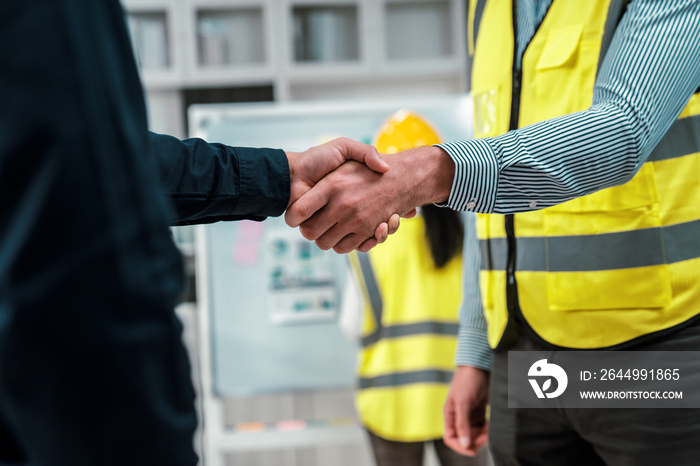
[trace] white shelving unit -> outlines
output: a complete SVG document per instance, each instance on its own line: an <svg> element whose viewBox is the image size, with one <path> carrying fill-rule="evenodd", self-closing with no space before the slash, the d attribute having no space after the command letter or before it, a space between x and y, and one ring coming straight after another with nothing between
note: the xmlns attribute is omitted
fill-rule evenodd
<svg viewBox="0 0 700 466"><path fill-rule="evenodd" d="M244 86L272 86L276 101L366 97L388 97L463 93L466 83L465 36L465 8L463 0L123 0L127 13L149 100L152 115L172 115L180 124L167 125L153 119L155 129L183 137L185 115L164 110L182 105L182 91L186 89L217 88Z"/></svg>

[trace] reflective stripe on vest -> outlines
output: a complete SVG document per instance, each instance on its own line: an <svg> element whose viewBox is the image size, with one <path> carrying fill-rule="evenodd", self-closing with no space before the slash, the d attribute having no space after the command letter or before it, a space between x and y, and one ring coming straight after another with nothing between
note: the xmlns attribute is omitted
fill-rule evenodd
<svg viewBox="0 0 700 466"><path fill-rule="evenodd" d="M546 272L581 272L635 268L682 262L700 257L700 219L689 222L657 228L596 235L517 238L517 263L519 271ZM505 238L496 238L489 240L480 240L482 262L481 266L482 270L505 270L507 246ZM547 250L562 251L556 255L548 256ZM598 254L589 254L596 250Z"/></svg>
<svg viewBox="0 0 700 466"><path fill-rule="evenodd" d="M461 258L456 258L443 269L435 270L425 238L423 218L402 221L401 229L386 243L365 254L350 254L351 264L365 297L365 304L362 344L358 364L358 380L357 411L364 425L374 433L384 438L397 441L420 441L441 437L443 427L440 405L444 402L454 370L454 356L458 326L458 309L461 298Z"/></svg>
<svg viewBox="0 0 700 466"><path fill-rule="evenodd" d="M359 253L358 258L372 314L376 323L374 331L368 335L362 337L361 344L363 348L367 347L376 343L381 339L386 338L393 338L424 334L445 335L456 335L458 332L458 324L454 323L433 321L424 321L415 323L403 324L396 324L389 326L384 326L382 322L383 306L381 295L369 258L367 254ZM423 380L427 382L434 380L428 379Z"/></svg>
<svg viewBox="0 0 700 466"><path fill-rule="evenodd" d="M625 185L613 187L546 209L514 215L515 279L517 286L517 310L526 326L552 345L571 348L595 348L618 347L686 323L700 311L700 144L700 94L695 95L635 177ZM618 0L592 0L585 2L555 0L523 57L518 126L523 126L590 107L597 68L625 1ZM477 138L506 133L510 122L514 44L513 31L508 34L503 26L512 20L511 1L487 1L479 29L472 77ZM491 345L497 348L511 319L506 304L506 266L508 244L502 215L480 215L478 228L482 258L481 285Z"/></svg>

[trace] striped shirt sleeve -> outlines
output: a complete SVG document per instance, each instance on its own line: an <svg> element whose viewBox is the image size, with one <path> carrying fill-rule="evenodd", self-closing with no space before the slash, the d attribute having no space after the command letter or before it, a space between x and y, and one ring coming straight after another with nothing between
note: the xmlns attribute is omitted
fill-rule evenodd
<svg viewBox="0 0 700 466"><path fill-rule="evenodd" d="M476 236L476 221L475 214L467 212L463 215L464 225L463 272L463 296L460 308L458 342L455 360L456 366L471 366L490 371L492 356L487 337L487 326L483 312L479 283L479 265L480 261L478 243Z"/></svg>
<svg viewBox="0 0 700 466"><path fill-rule="evenodd" d="M615 185L621 184L631 179L678 116L692 94L700 85L700 0L683 0L661 2L657 0L633 0L618 26L594 87L593 105L587 110L534 124L493 138L452 142L439 145L455 160L456 172L448 204L452 209L491 213L514 213L544 208Z"/></svg>

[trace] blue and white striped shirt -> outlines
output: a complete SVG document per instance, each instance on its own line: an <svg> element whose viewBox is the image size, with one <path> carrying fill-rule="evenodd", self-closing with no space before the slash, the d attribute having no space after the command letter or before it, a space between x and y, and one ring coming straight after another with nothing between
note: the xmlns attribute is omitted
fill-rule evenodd
<svg viewBox="0 0 700 466"><path fill-rule="evenodd" d="M439 145L455 160L456 172L447 206L457 210L502 214L522 212L547 207L612 186L624 183L634 176L683 109L694 91L700 87L700 0L632 0L617 28L595 83L592 106L587 110L534 124L497 137L453 142ZM486 326L478 293L467 293L469 289L478 290L478 257L465 258L465 296L462 309L457 364L490 368L490 354L486 340ZM517 55L518 63L553 0L522 0L518 2ZM465 253L477 249L473 225L467 223ZM470 262L474 268L467 270Z"/></svg>

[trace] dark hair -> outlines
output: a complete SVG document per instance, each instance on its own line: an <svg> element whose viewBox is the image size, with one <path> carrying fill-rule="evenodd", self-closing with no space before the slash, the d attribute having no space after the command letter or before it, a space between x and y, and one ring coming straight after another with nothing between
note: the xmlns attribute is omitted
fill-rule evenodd
<svg viewBox="0 0 700 466"><path fill-rule="evenodd" d="M425 222L426 236L435 266L439 269L445 266L452 258L461 253L463 241L464 229L461 214L449 208L438 207L432 204L421 206L421 211Z"/></svg>

